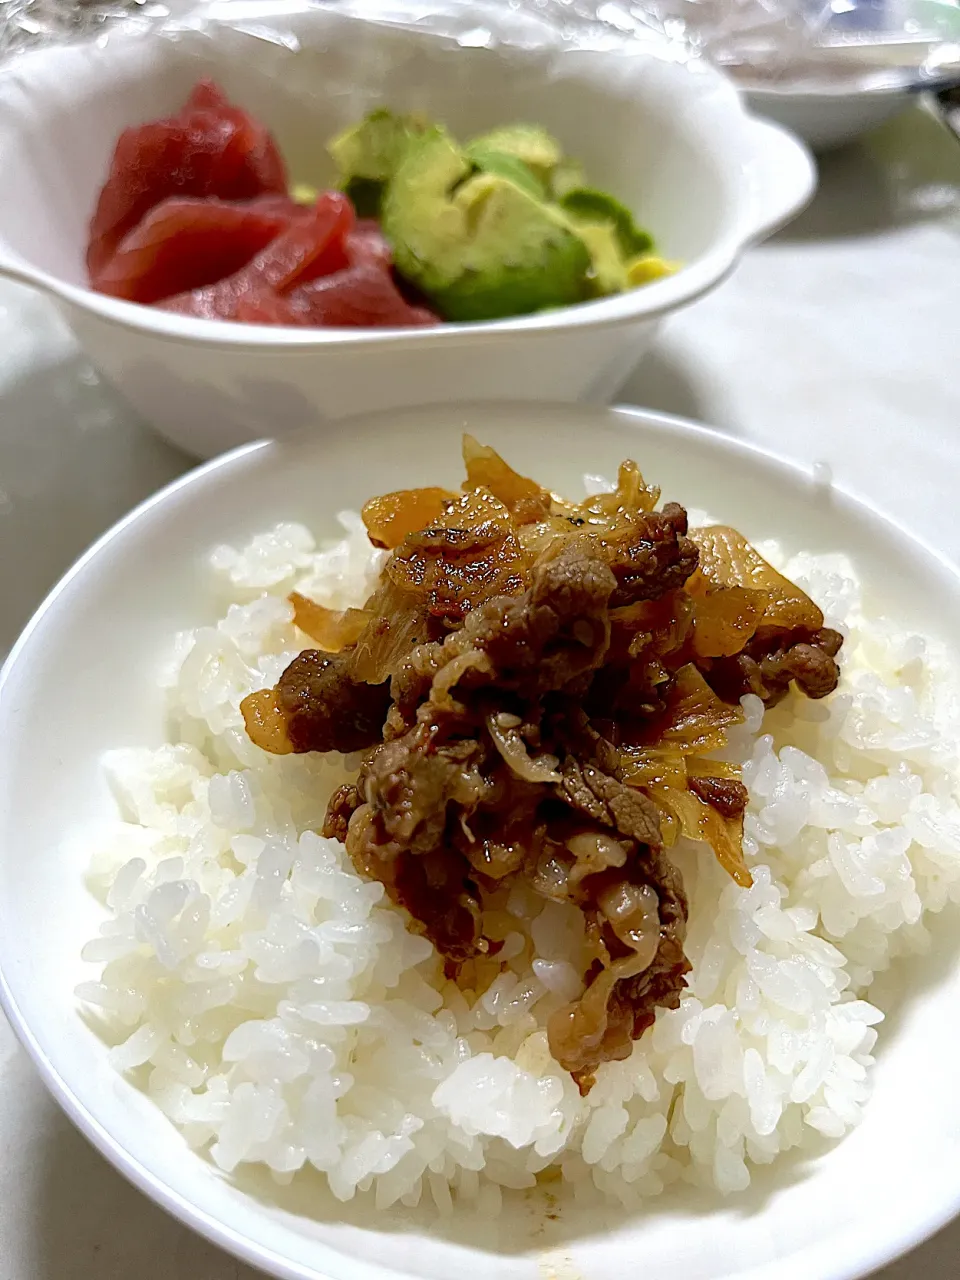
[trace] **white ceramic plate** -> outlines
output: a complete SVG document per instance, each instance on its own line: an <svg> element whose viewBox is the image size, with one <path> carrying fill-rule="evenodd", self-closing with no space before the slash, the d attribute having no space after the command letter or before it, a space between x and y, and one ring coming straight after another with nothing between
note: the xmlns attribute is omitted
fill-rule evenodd
<svg viewBox="0 0 960 1280"><path fill-rule="evenodd" d="M960 979L948 933L923 962L902 967L882 1037L873 1098L860 1129L814 1158L782 1160L745 1195L725 1202L672 1193L632 1216L619 1210L550 1222L528 1202L513 1204L497 1222L459 1217L439 1228L404 1211L383 1213L332 1203L318 1179L283 1190L249 1179L234 1183L193 1153L158 1111L108 1066L105 1048L77 1013L72 988L86 974L77 954L102 914L81 883L84 868L68 839L110 812L111 800L98 772L98 756L110 746L160 743L164 730L154 674L175 630L214 618L204 573L204 555L216 542L243 538L281 518L302 520L332 535L334 511L396 486L459 481L459 431L468 429L554 489L577 491L583 471L611 472L623 456L634 456L670 498L709 509L753 538L776 536L790 549L844 550L856 560L867 587L868 606L945 637L960 628L960 580L955 569L885 518L841 491L822 489L802 470L719 434L656 414L571 408L489 406L411 411L357 421L337 436L249 446L192 473L144 504L94 546L49 597L12 653L0 682L0 991L4 1007L50 1089L79 1127L122 1172L179 1218L236 1254L276 1276L338 1280L545 1279L619 1280L637 1274L653 1280L854 1280L923 1238L960 1208L960 1091L956 1086Z"/></svg>

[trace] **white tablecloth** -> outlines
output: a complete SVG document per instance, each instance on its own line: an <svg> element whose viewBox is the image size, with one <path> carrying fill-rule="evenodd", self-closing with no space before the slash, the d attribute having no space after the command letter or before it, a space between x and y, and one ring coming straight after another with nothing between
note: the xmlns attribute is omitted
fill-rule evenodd
<svg viewBox="0 0 960 1280"><path fill-rule="evenodd" d="M960 145L919 109L875 135L867 144L823 161L819 196L798 222L752 253L719 292L675 319L625 388L622 399L705 420L721 429L811 462L826 461L839 481L859 491L950 554L960 555L960 365ZM8 648L47 590L87 544L132 505L190 465L183 456L148 433L95 377L46 302L5 284L0 287L0 655ZM0 1280L253 1280L254 1273L189 1233L131 1188L77 1135L48 1098L6 1024L0 1019ZM960 1223L883 1272L882 1280L956 1280L960 1267Z"/></svg>

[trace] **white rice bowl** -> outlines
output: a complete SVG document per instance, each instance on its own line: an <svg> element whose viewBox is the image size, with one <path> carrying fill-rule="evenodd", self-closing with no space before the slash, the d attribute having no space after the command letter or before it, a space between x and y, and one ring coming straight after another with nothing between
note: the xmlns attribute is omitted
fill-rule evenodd
<svg viewBox="0 0 960 1280"><path fill-rule="evenodd" d="M746 721L730 738L751 794L743 841L754 887L738 889L703 845L675 847L691 904L686 951L694 967L678 1010L662 1011L626 1061L603 1065L586 1099L549 1055L544 1027L550 1011L578 990L576 913L516 891L497 915L509 967L485 991L470 993L446 982L432 945L406 931L403 913L356 875L342 845L317 835L329 793L355 762L335 756L269 756L248 742L238 707L245 694L272 683L304 644L285 596L295 588L334 608L363 603L380 568L357 515L344 514L345 540L321 551L302 525L279 525L241 549L217 548L211 570L224 607L221 622L178 637L165 672L173 730L168 746L113 752L105 762L123 817L94 841L89 882L111 911L83 958L103 969L77 992L112 1042L112 1064L140 1084L195 1148L227 1173L258 1163L282 1183L313 1165L341 1201L366 1194L379 1210L396 1204L497 1215L504 1193L548 1182L550 1190L635 1205L681 1180L731 1195L786 1150L840 1137L860 1120L884 1013L869 1000L872 979L898 955L925 947L924 915L960 898L960 809L958 802L960 686L944 650L861 611L858 575L843 556L782 556L774 543L759 548L823 607L827 623L845 633L841 687L820 704L792 697L764 716L759 699L744 698Z"/></svg>

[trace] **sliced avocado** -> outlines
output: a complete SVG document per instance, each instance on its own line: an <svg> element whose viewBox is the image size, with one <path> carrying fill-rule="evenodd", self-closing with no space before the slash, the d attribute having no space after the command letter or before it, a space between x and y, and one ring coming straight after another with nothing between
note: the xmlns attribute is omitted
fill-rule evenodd
<svg viewBox="0 0 960 1280"><path fill-rule="evenodd" d="M654 254L642 254L627 263L626 269L628 281L628 287L633 288L676 273L681 268L679 263L667 261Z"/></svg>
<svg viewBox="0 0 960 1280"><path fill-rule="evenodd" d="M330 141L327 148L338 168L344 184L356 178L379 182L386 181L394 172L410 139L424 130L424 123L417 117L410 115L397 115L386 109L378 109L367 115L359 124L345 130Z"/></svg>
<svg viewBox="0 0 960 1280"><path fill-rule="evenodd" d="M569 192L584 185L584 175L582 166L578 161L563 158L552 172L550 179L550 190L554 199L559 201Z"/></svg>
<svg viewBox="0 0 960 1280"><path fill-rule="evenodd" d="M455 207L451 199L453 189L471 175L471 166L445 130L435 126L410 144L402 161L385 191L381 214L383 232L393 246L395 264L399 272L427 293L449 284L462 270L460 257L466 233L462 212Z"/></svg>
<svg viewBox="0 0 960 1280"><path fill-rule="evenodd" d="M472 235L463 258L464 271L453 283L435 296L442 313L450 319L481 320L521 314L582 301L589 293L587 277L590 266L589 252L580 237L571 234L551 208L497 174L479 174L464 183L455 194L454 202L463 212Z"/></svg>
<svg viewBox="0 0 960 1280"><path fill-rule="evenodd" d="M579 187L567 192L559 201L562 208L575 220L581 222L607 222L613 225L620 243L623 254L628 258L654 249L653 239L644 229L638 228L629 209L614 197L603 191L586 187Z"/></svg>
<svg viewBox="0 0 960 1280"><path fill-rule="evenodd" d="M482 320L521 314L580 301L588 294L589 253L583 241L570 229L564 216L510 179L494 172L474 173L470 162L446 132L436 127L411 143L385 193L382 210L382 229L392 244L397 270L430 299L445 318L452 320Z"/></svg>
<svg viewBox="0 0 960 1280"><path fill-rule="evenodd" d="M599 296L608 296L627 291L631 287L627 264L622 254L616 231L610 223L599 222L595 223L576 223L576 232L589 250L591 261L590 281L592 292Z"/></svg>
<svg viewBox="0 0 960 1280"><path fill-rule="evenodd" d="M310 206L316 202L319 192L317 188L309 184L301 183L296 183L292 186L290 194L292 199L295 203Z"/></svg>
<svg viewBox="0 0 960 1280"><path fill-rule="evenodd" d="M356 177L348 180L343 186L343 191L349 198L354 207L357 216L363 218L374 218L379 217L385 183L377 180Z"/></svg>
<svg viewBox="0 0 960 1280"><path fill-rule="evenodd" d="M482 141L469 144L465 149L465 155L479 171L497 174L512 181L535 198L542 199L545 194L544 185L529 166L519 159L506 153L493 150Z"/></svg>
<svg viewBox="0 0 960 1280"><path fill-rule="evenodd" d="M516 124L496 129L475 139L470 146L480 146L491 151L514 157L529 167L538 176L546 180L563 158L562 150L558 142L539 126L533 125Z"/></svg>

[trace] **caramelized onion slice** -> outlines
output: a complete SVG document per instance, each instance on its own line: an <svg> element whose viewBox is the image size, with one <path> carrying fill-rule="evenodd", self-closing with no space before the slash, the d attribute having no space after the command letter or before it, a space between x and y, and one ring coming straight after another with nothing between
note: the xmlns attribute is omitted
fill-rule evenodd
<svg viewBox="0 0 960 1280"><path fill-rule="evenodd" d="M617 938L634 952L639 969L634 969L634 973L641 971L653 963L660 941L659 901L655 890L648 884L638 885L624 880L605 890L598 898L598 906L610 924Z"/></svg>
<svg viewBox="0 0 960 1280"><path fill-rule="evenodd" d="M567 839L566 846L574 856L575 862L569 870L568 881L570 888L577 889L584 880L607 869L623 867L627 861L628 849L624 842L616 839L608 830L581 832Z"/></svg>
<svg viewBox="0 0 960 1280"><path fill-rule="evenodd" d="M545 754L531 759L527 746L519 732L519 723L509 723L517 718L500 713L487 715L486 726L498 751L513 772L526 781L533 783L557 783L562 780L557 769L558 761L556 756Z"/></svg>
<svg viewBox="0 0 960 1280"><path fill-rule="evenodd" d="M351 608L341 611L332 610L296 592L291 592L288 598L294 609L294 621L297 627L312 639L319 648L327 652L339 652L357 641L374 616L367 610Z"/></svg>
<svg viewBox="0 0 960 1280"><path fill-rule="evenodd" d="M590 526L615 538L619 532L625 535L630 529L636 516L640 513L647 513L654 510L660 497L660 490L655 486L647 486L636 463L628 459L619 465L617 486L614 491L590 496L576 508L577 514Z"/></svg>
<svg viewBox="0 0 960 1280"><path fill-rule="evenodd" d="M456 711L458 705L453 696L453 692L462 677L469 671L488 673L492 670L490 661L482 651L471 647L445 663L434 677L431 686L430 701L440 708Z"/></svg>
<svg viewBox="0 0 960 1280"><path fill-rule="evenodd" d="M465 489L472 490L484 488L488 490L513 513L522 507L525 514L533 514L539 507L544 514L550 511L551 495L534 481L514 471L492 447L480 444L473 436L465 433L462 439L462 450L466 471Z"/></svg>
<svg viewBox="0 0 960 1280"><path fill-rule="evenodd" d="M610 1001L617 982L641 974L655 960L660 938L659 922L654 936L646 911L649 903L627 899L608 903L619 924L629 935L631 925L642 921L637 930L637 940L630 953L602 968L579 999L556 1010L548 1019L547 1032L551 1054L564 1069L576 1073L594 1069L600 1060L623 1060L633 1050L630 1028L623 1026L611 1028L609 1016ZM612 1029L615 1036L607 1035Z"/></svg>
<svg viewBox="0 0 960 1280"><path fill-rule="evenodd" d="M700 552L700 568L704 576L717 587L740 587L765 592L766 604L760 625L787 630L802 629L817 631L823 626L823 613L802 590L778 572L734 529L724 526L713 526L689 531Z"/></svg>
<svg viewBox="0 0 960 1280"><path fill-rule="evenodd" d="M531 564L550 554L555 543L568 537L576 530L568 519L555 515L549 515L534 522L521 524L517 529L517 540L524 558Z"/></svg>
<svg viewBox="0 0 960 1280"><path fill-rule="evenodd" d="M495 595L519 595L526 589L529 564L517 540L515 523L506 505L485 488L462 495L444 511L435 524L410 534L387 561L384 573L397 587L420 599L430 614L457 622L479 604Z"/></svg>
<svg viewBox="0 0 960 1280"><path fill-rule="evenodd" d="M685 754L701 754L722 749L726 744L728 728L743 721L742 707L723 702L707 684L699 670L693 664L687 664L679 670L668 695L666 711L653 723L651 745L679 747Z"/></svg>
<svg viewBox="0 0 960 1280"><path fill-rule="evenodd" d="M694 615L694 602L689 599L685 590L674 590L653 601L643 600L610 610L612 632L610 657L621 662L642 656L648 660L670 654L681 648L690 632Z"/></svg>
<svg viewBox="0 0 960 1280"><path fill-rule="evenodd" d="M687 581L686 591L694 597L691 642L692 651L697 658L715 658L731 656L739 653L754 635L764 616L770 597L760 590L737 586L718 588L709 586L709 580L698 570L694 577L697 581ZM701 592L700 587L709 587Z"/></svg>
<svg viewBox="0 0 960 1280"><path fill-rule="evenodd" d="M742 768L739 764L708 758L690 756L685 760L687 777L715 777L727 780L742 781Z"/></svg>
<svg viewBox="0 0 960 1280"><path fill-rule="evenodd" d="M357 641L350 663L350 674L356 680L378 685L393 675L412 648L426 638L427 610L416 596L403 590L384 575L377 590L367 603L365 611L370 614L370 619Z"/></svg>
<svg viewBox="0 0 960 1280"><path fill-rule="evenodd" d="M361 515L371 542L378 547L394 549L410 534L430 525L439 519L447 503L456 500L457 495L439 487L426 487L391 492L369 500L362 509Z"/></svg>
<svg viewBox="0 0 960 1280"><path fill-rule="evenodd" d="M264 689L253 693L242 700L240 709L248 736L255 745L272 754L281 755L295 752L287 731L286 718L280 708L277 691L273 689Z"/></svg>
<svg viewBox="0 0 960 1280"><path fill-rule="evenodd" d="M675 818L683 835L690 839L708 844L712 849L720 864L738 885L749 888L754 882L744 860L742 846L743 817L725 818L714 808L691 791L660 784L648 787L649 795L662 810Z"/></svg>
<svg viewBox="0 0 960 1280"><path fill-rule="evenodd" d="M678 747L638 747L623 745L617 748L620 754L618 775L625 785L642 788L658 782L682 788L686 786L688 767L687 759Z"/></svg>

